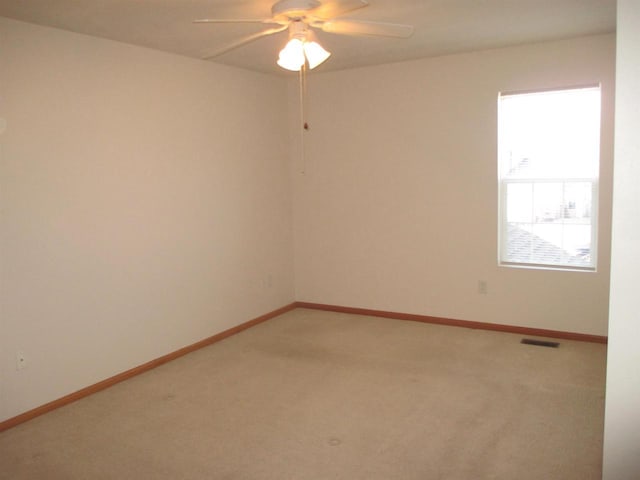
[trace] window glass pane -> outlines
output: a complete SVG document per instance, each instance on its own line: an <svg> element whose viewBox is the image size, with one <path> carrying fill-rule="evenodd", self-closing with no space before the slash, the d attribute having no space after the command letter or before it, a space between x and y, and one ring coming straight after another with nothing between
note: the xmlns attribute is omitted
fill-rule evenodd
<svg viewBox="0 0 640 480"><path fill-rule="evenodd" d="M561 220L563 197L563 183L536 183L534 186L534 203L535 223L546 222L552 222L556 223Z"/></svg>
<svg viewBox="0 0 640 480"><path fill-rule="evenodd" d="M564 189L564 215L565 223L576 223L589 224L591 219L592 191L592 184L585 182L566 183Z"/></svg>
<svg viewBox="0 0 640 480"><path fill-rule="evenodd" d="M506 246L504 254L506 261L513 262L531 263L532 241L532 234L526 229L530 227L515 223L509 223L507 226Z"/></svg>
<svg viewBox="0 0 640 480"><path fill-rule="evenodd" d="M532 191L532 184L524 183L512 183L507 185L507 200L506 204L507 208L507 222L532 222Z"/></svg>
<svg viewBox="0 0 640 480"><path fill-rule="evenodd" d="M591 252L590 250L591 238L591 229L590 225L581 225L579 224L575 225L567 224L564 228L564 249L573 256L577 256L585 260L589 260Z"/></svg>
<svg viewBox="0 0 640 480"><path fill-rule="evenodd" d="M560 265L564 263L570 255L562 248L563 238L563 225L550 223L548 224L538 224L534 225L532 230L533 252L531 263Z"/></svg>
<svg viewBox="0 0 640 480"><path fill-rule="evenodd" d="M600 121L600 93L598 88L579 89L501 96L500 107L500 155L502 159L502 167L501 176L515 178L556 178L560 177L593 178L597 176L599 155Z"/></svg>

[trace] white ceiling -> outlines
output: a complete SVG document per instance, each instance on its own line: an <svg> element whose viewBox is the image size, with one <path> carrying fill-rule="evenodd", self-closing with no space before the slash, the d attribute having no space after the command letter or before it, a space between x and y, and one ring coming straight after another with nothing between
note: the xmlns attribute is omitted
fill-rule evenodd
<svg viewBox="0 0 640 480"><path fill-rule="evenodd" d="M538 41L552 40L615 31L616 0L369 0L370 5L348 14L344 18L411 24L415 26L415 32L410 39L355 37L318 32L319 41L334 55L317 70L335 70ZM26 21L198 58L240 38L265 28L262 24L193 24L192 20L207 17L236 18L270 18L272 0L0 0L0 16ZM215 58L216 62L269 73L284 73L275 63L278 52L287 40L286 31L257 41Z"/></svg>

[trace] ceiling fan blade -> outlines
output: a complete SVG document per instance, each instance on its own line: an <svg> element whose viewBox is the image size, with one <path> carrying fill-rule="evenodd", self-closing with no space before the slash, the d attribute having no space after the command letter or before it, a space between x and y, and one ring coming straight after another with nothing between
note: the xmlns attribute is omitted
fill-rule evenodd
<svg viewBox="0 0 640 480"><path fill-rule="evenodd" d="M261 23L266 24L273 23L271 24L281 23L273 19L224 19L207 18L203 19L197 19L192 22L198 24L221 23Z"/></svg>
<svg viewBox="0 0 640 480"><path fill-rule="evenodd" d="M283 25L258 32L244 37L230 44L208 53L202 57L205 60L214 58L244 45L250 43L263 37L281 32L287 29L289 25Z"/></svg>
<svg viewBox="0 0 640 480"><path fill-rule="evenodd" d="M414 27L409 25L367 21L345 20L330 20L323 23L320 27L323 31L338 34L378 36L400 38L409 38L413 33Z"/></svg>
<svg viewBox="0 0 640 480"><path fill-rule="evenodd" d="M319 19L331 19L352 11L365 7L369 5L368 1L364 0L331 0L324 2L309 13Z"/></svg>

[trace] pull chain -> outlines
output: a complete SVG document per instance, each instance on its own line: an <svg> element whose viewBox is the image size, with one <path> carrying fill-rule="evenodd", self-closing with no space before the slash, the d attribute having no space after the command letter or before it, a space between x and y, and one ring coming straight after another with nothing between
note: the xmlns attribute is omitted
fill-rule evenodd
<svg viewBox="0 0 640 480"><path fill-rule="evenodd" d="M305 134L309 129L309 127L306 116L306 100L307 96L306 67L306 61L302 66L299 72L299 93L300 115L301 127L300 132L301 170L301 174L306 174Z"/></svg>

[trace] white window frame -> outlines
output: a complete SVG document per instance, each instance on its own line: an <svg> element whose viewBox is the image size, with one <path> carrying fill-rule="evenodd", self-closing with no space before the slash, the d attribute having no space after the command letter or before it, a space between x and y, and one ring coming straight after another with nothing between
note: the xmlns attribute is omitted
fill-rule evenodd
<svg viewBox="0 0 640 480"><path fill-rule="evenodd" d="M596 272L598 263L597 253L598 249L598 228L599 184L600 152L598 152L598 172L595 177L539 178L532 177L526 178L514 178L502 177L500 165L502 161L500 143L500 118L498 118L498 186L499 196L498 203L499 207L498 236L498 262L499 266L523 268ZM537 184L559 183L563 184L574 183L590 183L592 187L591 192L591 208L590 221L591 233L590 256L590 266L584 266L563 264L518 262L506 260L508 247L507 240L509 223L507 217L507 196L508 184L531 184L532 189ZM502 97L525 94L552 92L567 90L596 88L601 92L601 85L586 85L561 88L543 89L531 91L513 92L501 92L498 96L498 115L500 115L500 101ZM521 222L522 224L533 225L538 223L532 213L531 222Z"/></svg>

